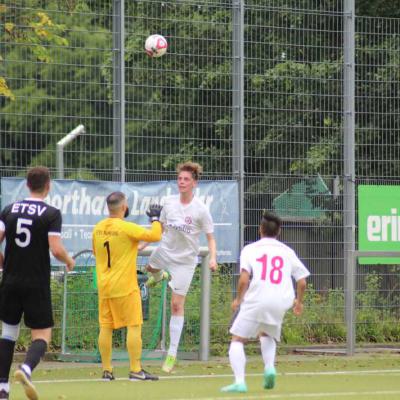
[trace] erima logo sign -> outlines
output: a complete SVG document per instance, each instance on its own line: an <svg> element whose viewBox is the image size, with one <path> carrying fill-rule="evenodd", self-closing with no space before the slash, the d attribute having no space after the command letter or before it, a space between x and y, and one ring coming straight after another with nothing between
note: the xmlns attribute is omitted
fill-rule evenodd
<svg viewBox="0 0 400 400"><path fill-rule="evenodd" d="M372 215L368 216L367 221L367 235L368 241L375 242L400 242L400 214L399 216L397 208L391 208L391 215L386 215L382 216L376 215Z"/></svg>

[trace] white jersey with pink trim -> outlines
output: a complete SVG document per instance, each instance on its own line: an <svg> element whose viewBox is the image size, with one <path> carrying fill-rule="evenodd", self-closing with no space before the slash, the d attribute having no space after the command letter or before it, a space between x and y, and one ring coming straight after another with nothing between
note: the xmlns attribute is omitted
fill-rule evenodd
<svg viewBox="0 0 400 400"><path fill-rule="evenodd" d="M160 217L164 230L161 242L155 252L157 258L162 257L165 262L175 265L195 266L197 262L197 258L199 251L199 241L201 233L213 233L214 230L212 217L206 205L195 196L190 203L186 205L182 204L179 195L173 195L166 198Z"/></svg>
<svg viewBox="0 0 400 400"><path fill-rule="evenodd" d="M275 325L281 325L285 312L293 306L295 295L292 277L296 281L310 275L309 271L300 260L292 249L283 243L275 239L269 238L264 238L256 242L248 245L243 248L240 259L240 267L250 273L251 277L251 281L240 308L240 311L244 318L266 324Z"/></svg>

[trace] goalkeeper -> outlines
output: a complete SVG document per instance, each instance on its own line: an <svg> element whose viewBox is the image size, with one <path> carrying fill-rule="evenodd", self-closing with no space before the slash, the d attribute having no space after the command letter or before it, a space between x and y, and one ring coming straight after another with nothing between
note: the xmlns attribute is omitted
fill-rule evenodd
<svg viewBox="0 0 400 400"><path fill-rule="evenodd" d="M96 267L99 302L99 320L100 330L98 342L103 371L102 380L110 381L115 379L111 363L112 357L112 330L127 327L127 337L126 344L130 361L129 380L158 380L158 377L146 372L141 365L142 339L141 335L142 319L141 296L137 278L136 263L139 241L156 242L161 239L162 228L159 219L162 206L151 204L147 213L152 223L150 230L123 220L130 214L126 197L122 192L113 192L107 198L107 205L109 212L109 217L101 221L93 228L93 250L96 260Z"/></svg>

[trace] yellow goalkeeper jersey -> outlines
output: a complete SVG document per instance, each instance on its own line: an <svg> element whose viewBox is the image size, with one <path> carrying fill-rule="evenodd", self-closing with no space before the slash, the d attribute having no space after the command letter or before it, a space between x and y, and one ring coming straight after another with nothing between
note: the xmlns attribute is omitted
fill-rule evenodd
<svg viewBox="0 0 400 400"><path fill-rule="evenodd" d="M161 240L162 228L161 223L157 222L152 223L151 229L147 229L143 227L133 223L125 221L119 218L107 218L97 223L93 230L93 250L96 260L96 267L97 281L99 297L104 298L112 298L126 296L133 292L139 290L136 267L138 248L138 241L155 242Z"/></svg>

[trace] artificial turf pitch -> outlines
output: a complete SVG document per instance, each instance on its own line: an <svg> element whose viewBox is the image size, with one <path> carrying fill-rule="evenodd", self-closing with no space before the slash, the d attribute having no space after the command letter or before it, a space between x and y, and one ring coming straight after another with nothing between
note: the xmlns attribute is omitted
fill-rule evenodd
<svg viewBox="0 0 400 400"><path fill-rule="evenodd" d="M115 368L116 381L102 383L100 366L68 363L42 363L34 373L33 380L38 390L40 399L63 400L102 400L155 400L159 399L168 400L199 399L204 400L225 399L308 399L319 400L326 399L349 400L391 400L400 399L400 354L380 354L376 355L358 355L354 357L298 356L278 356L277 369L278 374L276 388L266 391L262 387L262 365L259 358L251 358L248 362L246 369L247 376L246 380L249 391L245 394L221 393L220 387L234 382L227 359L214 359L209 362L181 362L172 375L166 375L161 372L159 363L153 362L144 366L151 372L159 374L160 380L156 382L131 382L127 380L128 370L126 363L120 363ZM11 400L25 399L22 387L12 383Z"/></svg>

